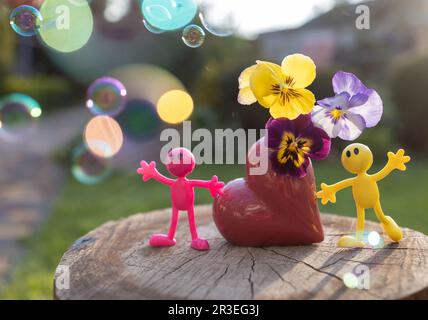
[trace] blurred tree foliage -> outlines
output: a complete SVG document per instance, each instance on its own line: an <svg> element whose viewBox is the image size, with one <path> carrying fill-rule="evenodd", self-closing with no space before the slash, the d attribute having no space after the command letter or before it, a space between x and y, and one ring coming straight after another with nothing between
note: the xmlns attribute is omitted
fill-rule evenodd
<svg viewBox="0 0 428 320"><path fill-rule="evenodd" d="M9 72L12 67L14 61L15 49L14 51L16 41L14 40L16 39L13 34L10 30L9 19L8 20L9 10L5 6L0 4L0 38L1 42L0 57L0 80L1 82L5 75Z"/></svg>
<svg viewBox="0 0 428 320"><path fill-rule="evenodd" d="M14 92L18 92L26 94L32 97L37 101L38 101L44 110L50 110L56 107L64 107L65 102L67 107L70 103L75 102L75 96L69 81L62 77L51 75L40 75L28 76L10 75L4 78L2 87L0 91L0 94L3 95Z"/></svg>
<svg viewBox="0 0 428 320"><path fill-rule="evenodd" d="M268 117L268 113L260 108L253 108L240 105L237 101L238 91L238 79L241 72L250 65L253 65L258 58L258 49L255 42L233 37L222 38L211 36L198 53L200 61L204 62L196 72L196 78L190 89L196 101L207 108L211 107L213 111L217 115L216 119L224 126L232 127L257 128L263 127ZM248 112L248 108L251 108L251 112ZM207 111L206 115L211 115Z"/></svg>
<svg viewBox="0 0 428 320"><path fill-rule="evenodd" d="M60 107L64 106L64 102L70 103L75 101L73 93L73 87L66 77L53 68L42 47L33 47L31 43L32 39L28 39L20 44L18 40L21 39L10 29L9 20L10 8L0 3L0 96L15 92L23 93L29 95L38 101L45 111L55 107ZM20 65L22 57L19 53L19 49L30 53L31 59Z"/></svg>
<svg viewBox="0 0 428 320"><path fill-rule="evenodd" d="M398 123L399 131L404 143L417 151L425 152L428 151L428 127L426 123L428 116L428 97L426 91L428 87L428 56L423 56L412 59L408 59L398 65L392 78L391 86L392 98L397 107L398 118L401 121Z"/></svg>

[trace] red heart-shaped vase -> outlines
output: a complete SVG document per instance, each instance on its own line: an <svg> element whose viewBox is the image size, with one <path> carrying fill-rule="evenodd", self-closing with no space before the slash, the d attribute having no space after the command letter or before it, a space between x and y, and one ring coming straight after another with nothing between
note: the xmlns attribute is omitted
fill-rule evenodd
<svg viewBox="0 0 428 320"><path fill-rule="evenodd" d="M315 179L312 164L308 166L307 175L302 178L283 176L278 174L272 170L268 156L272 150L267 149L263 138L252 146L247 156L246 167L246 176L229 182L223 189L223 194L215 199L213 206L213 217L218 229L225 239L235 245L260 247L258 246L275 246L298 245L317 243L323 241L324 235L315 193ZM265 159L267 170L261 175L250 174L250 170L263 167L261 158Z"/></svg>

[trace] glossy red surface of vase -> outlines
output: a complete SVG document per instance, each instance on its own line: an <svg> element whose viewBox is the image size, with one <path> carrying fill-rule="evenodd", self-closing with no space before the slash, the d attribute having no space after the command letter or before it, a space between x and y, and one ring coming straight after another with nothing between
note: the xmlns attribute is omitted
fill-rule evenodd
<svg viewBox="0 0 428 320"><path fill-rule="evenodd" d="M261 160L263 153L267 155L272 151L266 148L262 138L251 149L248 154L246 164L246 177L230 181L223 189L223 194L215 199L213 206L213 218L218 229L225 239L235 245L260 247L258 246L279 246L311 244L323 241L324 235L315 193L316 188L313 167L309 165L306 176L302 178L283 176L272 171L269 159L265 157L266 169L263 174L251 174L250 170L262 167Z"/></svg>

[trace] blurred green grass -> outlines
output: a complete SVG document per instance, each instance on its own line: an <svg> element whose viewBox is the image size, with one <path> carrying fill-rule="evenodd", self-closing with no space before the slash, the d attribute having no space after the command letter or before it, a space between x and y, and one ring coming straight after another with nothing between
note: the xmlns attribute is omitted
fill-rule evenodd
<svg viewBox="0 0 428 320"><path fill-rule="evenodd" d="M136 213L169 206L168 188L155 182L142 183L136 174L117 174L107 181L95 186L83 186L70 177L47 222L36 235L23 243L27 249L27 254L14 271L9 282L0 287L0 299L51 299L54 271L63 253L72 243L92 229L107 221L122 218ZM393 217L401 225L428 233L428 182L428 164L422 161L410 163L407 173L395 172L380 183L384 211ZM229 165L198 166L193 176L207 180L214 174L218 174L222 180L227 181L242 176L244 171L243 166ZM350 175L337 163L325 162L315 164L318 185L322 182L333 183ZM337 204L322 207L320 211L350 216L355 216L355 211L350 189L338 194ZM210 194L205 189L196 192L197 204L211 202ZM370 211L367 215L367 219L374 220L374 214Z"/></svg>

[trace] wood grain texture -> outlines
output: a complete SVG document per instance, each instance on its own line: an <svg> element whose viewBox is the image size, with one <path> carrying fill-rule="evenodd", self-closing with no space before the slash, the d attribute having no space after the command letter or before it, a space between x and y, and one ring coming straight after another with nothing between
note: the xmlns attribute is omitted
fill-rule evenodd
<svg viewBox="0 0 428 320"><path fill-rule="evenodd" d="M119 221L106 223L75 242L64 255L57 270L55 281L60 280L64 266L70 269L70 289L54 289L55 299L401 299L428 298L428 238L420 232L404 229L405 238L400 244L386 243L382 249L344 249L336 247L336 242L340 236L354 230L355 219L326 214L322 215L326 237L323 243L306 246L254 248L232 246L221 237L212 221L211 206L198 206L196 210L200 235L210 240L211 250L207 252L191 250L186 215L182 212L176 237L178 244L173 248L150 248L147 241L152 233L165 232L169 225L170 209L135 215ZM343 285L342 277L347 272L351 272L359 265L368 266L370 275L370 290L350 289ZM382 232L377 223L367 222L367 229Z"/></svg>

